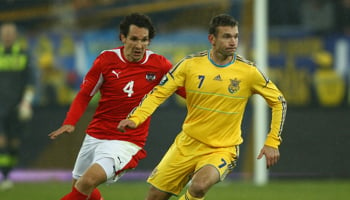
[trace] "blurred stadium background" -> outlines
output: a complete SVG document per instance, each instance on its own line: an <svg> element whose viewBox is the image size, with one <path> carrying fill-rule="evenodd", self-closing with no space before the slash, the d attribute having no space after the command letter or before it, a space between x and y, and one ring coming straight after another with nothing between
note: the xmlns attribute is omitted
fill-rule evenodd
<svg viewBox="0 0 350 200"><path fill-rule="evenodd" d="M238 52L251 60L255 60L254 51L253 32L258 30L253 30L253 0L68 0L35 0L31 1L13 0L2 0L0 8L0 22L13 21L19 26L21 43L31 52L33 64L36 68L37 78L37 93L35 99L34 116L24 136L19 167L10 175L15 182L49 181L53 180L65 182L70 181L70 173L84 134L84 130L94 110L98 97L91 103L87 112L80 121L74 134L52 141L47 137L48 133L60 126L70 103L78 89L81 81L94 59L102 50L116 47L120 45L117 28L121 17L131 12L141 12L150 15L157 28L157 35L151 45L151 49L164 55L174 63L187 54L209 48L207 37L207 25L212 16L221 13L229 13L240 21L240 46ZM349 157L350 135L349 127L350 107L350 4L349 0L268 0L268 20L269 24L268 37L268 76L278 85L285 95L288 102L288 112L283 134L284 141L280 149L282 155L278 165L269 170L271 180L350 180L350 161ZM144 180L165 152L179 130L186 112L183 102L175 97L171 97L154 115L147 147L148 157L142 161L135 171L125 176L125 180ZM241 155L238 166L228 179L251 180L253 175L253 137L252 107L249 105L242 128L245 140L241 148Z"/></svg>

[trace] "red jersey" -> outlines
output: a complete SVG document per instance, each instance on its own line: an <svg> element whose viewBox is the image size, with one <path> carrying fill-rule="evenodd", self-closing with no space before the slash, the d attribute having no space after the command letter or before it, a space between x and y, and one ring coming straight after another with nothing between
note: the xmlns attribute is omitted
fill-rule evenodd
<svg viewBox="0 0 350 200"><path fill-rule="evenodd" d="M86 133L93 137L100 139L129 141L143 147L147 138L150 121L150 117L141 125L135 129L131 129L124 133L117 131L117 125L123 119L125 119L132 109L138 105L143 97L155 86L159 83L163 76L171 69L172 65L166 58L151 51L147 50L142 60L136 63L128 61L123 54L123 46L110 50L103 51L95 60L92 67L85 76L80 90L71 105L63 124L75 125L85 111L91 99L96 92L100 91L101 97L99 101L98 106L88 127Z"/></svg>

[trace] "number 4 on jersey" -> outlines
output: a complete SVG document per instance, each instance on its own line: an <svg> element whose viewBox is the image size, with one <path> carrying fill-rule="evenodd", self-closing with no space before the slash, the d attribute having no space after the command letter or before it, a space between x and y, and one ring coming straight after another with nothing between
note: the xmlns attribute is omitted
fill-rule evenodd
<svg viewBox="0 0 350 200"><path fill-rule="evenodd" d="M128 97L131 97L134 92L133 89L134 85L134 81L129 81L125 86L123 89L124 92L128 94Z"/></svg>

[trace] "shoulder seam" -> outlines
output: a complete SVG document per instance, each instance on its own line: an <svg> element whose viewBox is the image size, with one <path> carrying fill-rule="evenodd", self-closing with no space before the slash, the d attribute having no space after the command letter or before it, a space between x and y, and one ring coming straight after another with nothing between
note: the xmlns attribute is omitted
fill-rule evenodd
<svg viewBox="0 0 350 200"><path fill-rule="evenodd" d="M247 64L251 66L256 67L256 64L255 63L251 61L246 59L240 55L237 54L236 58L237 60Z"/></svg>

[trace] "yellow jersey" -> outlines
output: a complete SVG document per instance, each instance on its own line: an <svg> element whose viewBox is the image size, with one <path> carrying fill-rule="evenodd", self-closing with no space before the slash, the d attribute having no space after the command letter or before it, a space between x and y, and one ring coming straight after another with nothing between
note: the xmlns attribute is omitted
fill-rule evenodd
<svg viewBox="0 0 350 200"><path fill-rule="evenodd" d="M264 144L270 146L277 148L281 141L281 133L283 126L286 113L286 102L283 95L272 81L259 71L253 63L236 54L231 62L225 65L218 65L213 62L210 57L210 51L204 51L199 53L186 57L174 66L157 86L141 101L140 105L133 110L128 117L138 125L154 112L156 108L170 96L180 87L185 87L186 91L186 104L188 112L182 127L184 133L193 138L212 147L227 147L241 144L243 141L241 134L241 125L244 113L249 97L255 94L261 95L266 101L272 110L270 131Z"/></svg>

